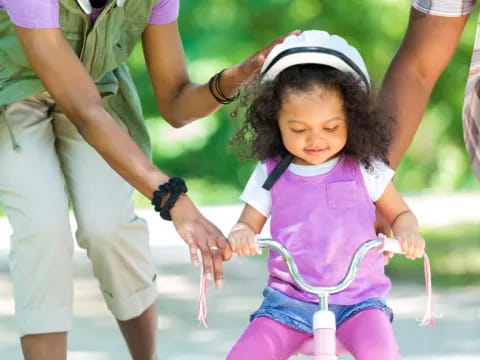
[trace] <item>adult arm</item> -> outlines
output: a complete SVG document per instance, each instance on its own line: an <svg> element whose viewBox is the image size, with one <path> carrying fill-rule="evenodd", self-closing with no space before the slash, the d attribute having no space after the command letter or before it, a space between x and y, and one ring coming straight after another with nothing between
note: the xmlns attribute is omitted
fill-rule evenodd
<svg viewBox="0 0 480 360"><path fill-rule="evenodd" d="M157 189L159 184L168 180L167 176L156 168L143 153L127 133L110 115L105 109L99 93L88 73L68 43L59 29L28 29L16 26L16 30L28 60L36 73L56 102L62 109L88 143L94 147L108 163L111 167L148 198L152 197L153 191Z"/></svg>
<svg viewBox="0 0 480 360"><path fill-rule="evenodd" d="M396 169L412 140L421 120L432 90L438 78L448 64L454 53L469 15L450 17L429 15L412 8L407 30L402 43L391 63L385 76L380 93L380 104L386 115L396 120L396 125L390 152L390 166Z"/></svg>
<svg viewBox="0 0 480 360"><path fill-rule="evenodd" d="M392 118L396 123L389 155L390 167L396 169L407 149L411 143L422 118L432 90L437 80L449 62L454 52L469 15L464 15L460 17L429 15L419 11L412 7L408 27L402 43L391 63L383 81L380 93L380 105L385 116ZM375 227L377 231L388 235L391 231L388 223L379 211L377 205L377 219ZM388 258L394 254L386 254Z"/></svg>
<svg viewBox="0 0 480 360"><path fill-rule="evenodd" d="M16 26L16 30L26 55L32 67L49 92L88 143L98 151L111 167L148 198L152 198L153 191L162 183L168 180L168 176L155 167L118 123L106 111L99 93L89 75L59 29L29 29ZM222 268L222 260L228 259L231 255L229 247L220 231L204 217L200 213L187 196L182 195L171 211L172 219L177 230L190 248L191 259L194 264L198 263L198 249L202 253L205 272L207 277L211 277L213 266L215 278L218 284L223 277ZM211 251L212 247L219 247L221 251Z"/></svg>
<svg viewBox="0 0 480 360"><path fill-rule="evenodd" d="M177 21L161 25L149 24L143 34L142 43L147 66L151 79L158 107L164 119L175 127L181 127L195 120L209 115L221 106L210 93L207 84L194 84L189 78L185 61L185 57L179 32ZM234 95L242 86L251 81L261 68L266 56L275 45L283 40L290 33L276 39L264 48L258 51L242 62L225 70L221 76L220 85L225 95L229 97Z"/></svg>

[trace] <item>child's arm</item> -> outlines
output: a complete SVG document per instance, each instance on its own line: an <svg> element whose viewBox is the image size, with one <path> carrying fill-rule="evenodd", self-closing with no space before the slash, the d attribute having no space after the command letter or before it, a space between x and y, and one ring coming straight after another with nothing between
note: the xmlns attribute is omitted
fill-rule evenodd
<svg viewBox="0 0 480 360"><path fill-rule="evenodd" d="M394 186L391 181L387 186L383 194L376 203L377 208L380 210L390 224L394 235L401 243L402 250L407 258L413 259L422 256L425 248L425 241L419 233L419 228L417 219Z"/></svg>
<svg viewBox="0 0 480 360"><path fill-rule="evenodd" d="M253 207L247 204L246 204L239 219L227 237L233 252L234 253L240 256L249 255L255 255L259 253L256 246L256 235L260 233L265 223L267 218Z"/></svg>

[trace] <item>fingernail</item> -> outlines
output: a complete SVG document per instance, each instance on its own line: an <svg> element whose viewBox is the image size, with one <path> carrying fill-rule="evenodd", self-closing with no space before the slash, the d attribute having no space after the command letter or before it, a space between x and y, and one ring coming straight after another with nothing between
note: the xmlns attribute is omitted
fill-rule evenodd
<svg viewBox="0 0 480 360"><path fill-rule="evenodd" d="M206 277L207 280L212 280L213 278L211 273L206 273L205 277Z"/></svg>
<svg viewBox="0 0 480 360"><path fill-rule="evenodd" d="M222 288L223 286L223 280L217 280L216 283L217 288Z"/></svg>
<svg viewBox="0 0 480 360"><path fill-rule="evenodd" d="M193 265L194 267L198 267L200 265L198 260L193 260Z"/></svg>

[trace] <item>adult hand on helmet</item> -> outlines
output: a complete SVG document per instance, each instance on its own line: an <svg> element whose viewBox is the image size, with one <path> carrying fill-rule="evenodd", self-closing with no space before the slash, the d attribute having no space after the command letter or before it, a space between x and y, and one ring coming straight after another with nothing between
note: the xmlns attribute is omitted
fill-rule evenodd
<svg viewBox="0 0 480 360"><path fill-rule="evenodd" d="M298 35L302 32L299 30L295 30L277 38L267 45L250 56L244 61L225 70L222 74L220 86L228 96L232 96L240 88L251 82L260 71L267 56L273 48L276 45L282 42L288 36L294 34Z"/></svg>
<svg viewBox="0 0 480 360"><path fill-rule="evenodd" d="M173 223L178 233L188 245L192 264L195 266L200 266L200 261L198 257L199 251L201 254L204 273L207 280L215 279L216 286L220 288L223 284L223 262L228 260L232 257L232 252L227 241L219 229L202 215L187 195L181 195L170 212Z"/></svg>

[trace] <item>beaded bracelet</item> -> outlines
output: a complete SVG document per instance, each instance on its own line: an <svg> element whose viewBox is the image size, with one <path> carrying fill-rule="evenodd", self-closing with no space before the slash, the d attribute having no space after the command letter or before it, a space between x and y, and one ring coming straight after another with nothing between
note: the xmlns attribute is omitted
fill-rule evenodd
<svg viewBox="0 0 480 360"><path fill-rule="evenodd" d="M220 85L220 80L222 73L227 69L223 69L218 73L211 77L208 83L209 90L212 95L218 103L223 104L228 104L232 102L233 102L239 98L239 92L233 96L231 97L227 97L223 92Z"/></svg>

